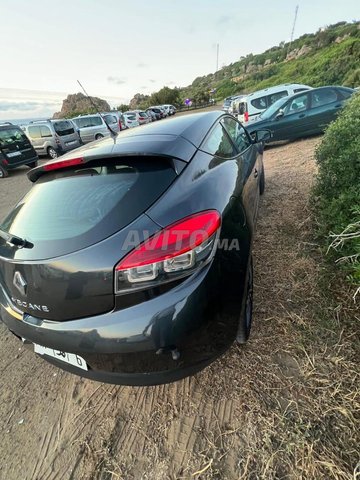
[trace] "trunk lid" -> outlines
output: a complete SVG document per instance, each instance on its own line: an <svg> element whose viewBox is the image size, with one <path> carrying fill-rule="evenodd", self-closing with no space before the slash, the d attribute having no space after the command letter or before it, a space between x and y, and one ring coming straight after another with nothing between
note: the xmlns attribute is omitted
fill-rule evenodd
<svg viewBox="0 0 360 480"><path fill-rule="evenodd" d="M33 248L18 248L0 237L0 285L14 304L21 312L47 319L61 321L85 317L111 311L114 307L114 267L125 255L148 236L153 234L160 229L144 212L156 201L177 177L171 162L164 159L152 158L143 159L110 158L91 162L77 167L54 171L41 176L30 191L15 207L0 225L0 230L25 239L33 244Z"/></svg>

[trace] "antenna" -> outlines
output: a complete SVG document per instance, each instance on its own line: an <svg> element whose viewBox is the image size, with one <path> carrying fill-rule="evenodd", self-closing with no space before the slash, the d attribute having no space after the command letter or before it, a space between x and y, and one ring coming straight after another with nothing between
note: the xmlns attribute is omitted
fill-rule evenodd
<svg viewBox="0 0 360 480"><path fill-rule="evenodd" d="M219 43L217 43L216 47L217 51L216 60L216 72L218 71L219 55Z"/></svg>
<svg viewBox="0 0 360 480"><path fill-rule="evenodd" d="M77 82L80 86L84 92L85 95L89 100L91 104L96 111L100 116L104 122L110 133L112 137L116 137L117 135L117 133L112 130L110 126L109 126L93 100L88 94L83 86L78 79Z"/></svg>
<svg viewBox="0 0 360 480"><path fill-rule="evenodd" d="M297 19L299 7L299 5L296 5L295 12L294 20L292 28L291 37L289 47L289 50L291 46L293 41L294 33Z"/></svg>

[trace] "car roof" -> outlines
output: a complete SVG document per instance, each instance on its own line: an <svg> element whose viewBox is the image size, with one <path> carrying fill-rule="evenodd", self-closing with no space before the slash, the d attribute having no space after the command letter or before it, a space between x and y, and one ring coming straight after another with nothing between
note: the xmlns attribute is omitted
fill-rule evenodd
<svg viewBox="0 0 360 480"><path fill-rule="evenodd" d="M17 128L21 129L20 126L13 124L10 122L0 122L0 128L4 129L9 128Z"/></svg>
<svg viewBox="0 0 360 480"><path fill-rule="evenodd" d="M89 144L68 153L55 160L55 162L61 162L79 158L85 163L94 159L119 156L164 156L189 162L201 144L204 138L215 122L225 115L221 110L186 115L160 122L151 123L140 128L125 130L115 137L109 137ZM44 173L43 165L32 170L28 174L29 180L34 181Z"/></svg>
<svg viewBox="0 0 360 480"><path fill-rule="evenodd" d="M278 91L282 88L288 88L290 87L295 88L297 87L311 89L313 88L309 86L304 84L286 83L288 84L282 84L271 87L266 88L250 93L243 95L247 97L259 96L272 93Z"/></svg>

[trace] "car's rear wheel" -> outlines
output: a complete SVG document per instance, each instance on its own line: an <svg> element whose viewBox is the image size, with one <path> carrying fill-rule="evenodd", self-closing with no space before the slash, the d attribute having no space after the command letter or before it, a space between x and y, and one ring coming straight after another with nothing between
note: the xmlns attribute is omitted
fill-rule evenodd
<svg viewBox="0 0 360 480"><path fill-rule="evenodd" d="M101 139L105 137L101 134L96 134L95 137L96 140L100 140Z"/></svg>
<svg viewBox="0 0 360 480"><path fill-rule="evenodd" d="M52 147L48 147L47 152L48 156L49 156L53 159L57 158L58 156L58 152Z"/></svg>
<svg viewBox="0 0 360 480"><path fill-rule="evenodd" d="M8 171L2 166L0 166L0 179L3 178L4 178L8 176Z"/></svg>
<svg viewBox="0 0 360 480"><path fill-rule="evenodd" d="M28 163L27 166L32 169L32 168L36 168L38 166L38 162L37 161L33 161L35 162Z"/></svg>
<svg viewBox="0 0 360 480"><path fill-rule="evenodd" d="M247 275L246 288L246 293L245 302L239 323L239 325L236 339L237 343L242 344L246 343L249 337L251 328L252 321L253 303L253 263L251 257L250 261Z"/></svg>
<svg viewBox="0 0 360 480"><path fill-rule="evenodd" d="M262 172L260 178L259 187L260 195L262 195L264 193L265 189L265 175L264 168L262 168Z"/></svg>

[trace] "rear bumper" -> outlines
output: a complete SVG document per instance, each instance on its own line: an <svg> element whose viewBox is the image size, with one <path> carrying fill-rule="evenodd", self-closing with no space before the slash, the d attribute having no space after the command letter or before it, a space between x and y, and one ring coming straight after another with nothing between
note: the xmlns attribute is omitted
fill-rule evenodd
<svg viewBox="0 0 360 480"><path fill-rule="evenodd" d="M129 385L150 385L171 382L192 374L206 366L229 348L236 336L242 301L240 290L235 303L226 298L226 286L220 285L217 267L212 263L176 287L161 295L142 303L120 310L100 315L64 322L54 322L19 313L0 284L0 318L15 335L34 343L58 350L78 354L86 360L89 368L87 372L50 357L43 358L63 369L88 378L105 382ZM245 271L237 283L243 289Z"/></svg>
<svg viewBox="0 0 360 480"><path fill-rule="evenodd" d="M21 166L30 164L39 160L37 155L33 156L33 157L25 159L21 159L20 161L16 162L9 162L5 164L0 161L0 162L6 170L10 170Z"/></svg>

